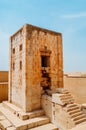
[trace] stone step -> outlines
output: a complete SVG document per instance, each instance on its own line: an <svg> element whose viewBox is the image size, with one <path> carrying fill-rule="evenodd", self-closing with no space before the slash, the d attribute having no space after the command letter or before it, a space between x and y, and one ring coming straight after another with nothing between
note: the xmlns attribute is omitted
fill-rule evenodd
<svg viewBox="0 0 86 130"><path fill-rule="evenodd" d="M62 104L74 103L74 99L65 99L67 100L63 99L65 100L60 100L64 103Z"/></svg>
<svg viewBox="0 0 86 130"><path fill-rule="evenodd" d="M76 113L81 112L81 110L79 109L75 109L77 110L72 110L71 112L67 112L70 114L68 115L72 115Z"/></svg>
<svg viewBox="0 0 86 130"><path fill-rule="evenodd" d="M74 101L74 99L72 98L64 98L60 100L63 101L67 101L65 102L70 101Z"/></svg>
<svg viewBox="0 0 86 130"><path fill-rule="evenodd" d="M49 118L48 118L44 116L44 117L37 118L29 119L28 122L23 124L21 122L20 124L15 126L14 128L12 125L12 123L11 123L6 119L2 121L0 121L0 127L2 130L6 130L4 129L9 130L24 130L36 127L49 123ZM57 129L56 128L56 130L57 130Z"/></svg>
<svg viewBox="0 0 86 130"><path fill-rule="evenodd" d="M7 128L12 126L12 124L6 119L2 120L0 122L0 127L2 130L6 130Z"/></svg>
<svg viewBox="0 0 86 130"><path fill-rule="evenodd" d="M24 120L36 117L44 115L44 111L42 109L33 111L31 112L26 112L28 113L23 112L20 108L17 107L13 104L6 101L4 101L3 104L4 107L10 110L13 114L17 115L20 119Z"/></svg>
<svg viewBox="0 0 86 130"><path fill-rule="evenodd" d="M30 121L28 123L28 127L29 129L32 128L46 124L48 124L50 121L48 117L44 116L42 117L38 117L31 119L27 120Z"/></svg>
<svg viewBox="0 0 86 130"><path fill-rule="evenodd" d="M5 120L5 117L2 115L0 115L0 121Z"/></svg>
<svg viewBox="0 0 86 130"><path fill-rule="evenodd" d="M57 89L59 93L66 94L66 93L70 93L68 90L64 89Z"/></svg>
<svg viewBox="0 0 86 130"><path fill-rule="evenodd" d="M70 94L70 92L68 91L63 91L62 94Z"/></svg>
<svg viewBox="0 0 86 130"><path fill-rule="evenodd" d="M9 127L5 130L16 130L16 128L14 127Z"/></svg>
<svg viewBox="0 0 86 130"><path fill-rule="evenodd" d="M74 107L67 108L67 112L69 112L73 110L79 109L79 107L78 106L74 106Z"/></svg>
<svg viewBox="0 0 86 130"><path fill-rule="evenodd" d="M59 130L56 126L51 123L44 125L34 128L30 129L28 130Z"/></svg>
<svg viewBox="0 0 86 130"><path fill-rule="evenodd" d="M72 94L63 94L65 95L61 95L59 96L61 101L64 103L62 104L73 103L74 103L74 100L72 96L70 95Z"/></svg>
<svg viewBox="0 0 86 130"><path fill-rule="evenodd" d="M70 104L69 105L68 103L67 108L73 107L78 105L74 103Z"/></svg>
<svg viewBox="0 0 86 130"><path fill-rule="evenodd" d="M86 122L86 118L82 118L82 119L74 121L75 125L77 125L81 123Z"/></svg>
<svg viewBox="0 0 86 130"><path fill-rule="evenodd" d="M9 101L5 101L1 104L6 108L8 109L14 114L15 114L22 111L21 110L21 109L13 104L8 102Z"/></svg>
<svg viewBox="0 0 86 130"><path fill-rule="evenodd" d="M64 100L69 99L73 99L72 96L63 96L65 97L60 97L61 100L63 100L66 99Z"/></svg>
<svg viewBox="0 0 86 130"><path fill-rule="evenodd" d="M84 114L83 114L81 115L80 115L76 117L72 118L74 122L75 121L86 117L85 116Z"/></svg>
<svg viewBox="0 0 86 130"><path fill-rule="evenodd" d="M62 96L72 96L71 93L63 93Z"/></svg>
<svg viewBox="0 0 86 130"><path fill-rule="evenodd" d="M71 96L71 94L62 94L59 96L60 98L64 97Z"/></svg>
<svg viewBox="0 0 86 130"><path fill-rule="evenodd" d="M9 122L13 125L12 126L16 127L16 130L24 130L35 127L46 124L50 122L49 118L45 116L36 117L31 119L26 120L22 120L17 117L17 116L7 109L2 106L2 108L0 105L0 110L3 115L5 116L8 121L11 121Z"/></svg>
<svg viewBox="0 0 86 130"><path fill-rule="evenodd" d="M81 111L76 113L75 113L71 115L71 118L73 118L83 114L83 112Z"/></svg>
<svg viewBox="0 0 86 130"><path fill-rule="evenodd" d="M0 127L1 129L0 130L6 130L4 129L9 130L17 130L12 128L15 128L11 126L13 125L9 122L11 121L8 121L4 115L0 112Z"/></svg>
<svg viewBox="0 0 86 130"><path fill-rule="evenodd" d="M40 110L36 110L31 112L26 113L21 111L22 112L18 112L17 116L19 116L19 118L23 120L30 119L36 117L43 116L45 114L43 110L41 108Z"/></svg>
<svg viewBox="0 0 86 130"><path fill-rule="evenodd" d="M64 89L63 92L70 92L66 89Z"/></svg>

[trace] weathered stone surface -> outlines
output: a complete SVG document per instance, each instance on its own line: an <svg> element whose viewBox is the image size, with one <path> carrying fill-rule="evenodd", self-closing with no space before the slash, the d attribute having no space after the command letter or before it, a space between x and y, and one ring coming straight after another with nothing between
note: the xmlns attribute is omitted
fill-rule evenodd
<svg viewBox="0 0 86 130"><path fill-rule="evenodd" d="M23 109L23 111L28 112L37 109L41 108L41 96L43 92L42 89L42 86L44 90L47 87L52 90L53 90L59 87L63 87L63 67L62 48L62 37L61 33L59 33L45 29L44 29L27 24L25 25L13 35L11 36L10 41L10 63L9 82L9 101L16 105L17 106ZM46 76L45 74L46 72Z"/></svg>
<svg viewBox="0 0 86 130"><path fill-rule="evenodd" d="M19 111L20 113L21 111L21 109L15 105L7 101L5 101L2 103L4 107L11 111L12 113L17 115Z"/></svg>
<svg viewBox="0 0 86 130"><path fill-rule="evenodd" d="M41 103L42 101L42 107L46 114L50 119L52 122L52 98L46 95L43 95L42 98Z"/></svg>
<svg viewBox="0 0 86 130"><path fill-rule="evenodd" d="M50 123L45 125L44 125L34 128L28 130L58 130L58 128L54 125Z"/></svg>
<svg viewBox="0 0 86 130"><path fill-rule="evenodd" d="M84 113L86 116L86 104L82 104L81 107L81 109Z"/></svg>
<svg viewBox="0 0 86 130"><path fill-rule="evenodd" d="M5 120L0 121L0 128L2 128L2 130L5 130L9 127L13 125L9 122L9 121L5 119Z"/></svg>
<svg viewBox="0 0 86 130"><path fill-rule="evenodd" d="M11 36L10 41L10 61L9 82L9 102L3 102L3 105L0 105L0 111L3 115L4 116L0 115L0 128L4 130L27 130L35 127L39 128L36 130L42 129L51 130L49 129L56 130L58 129L51 124L49 124L50 121L62 130L66 130L71 128L75 126L76 125L81 124L86 122L86 117L77 104L75 104L73 99L69 91L63 89L63 66L62 45L62 37L61 33L59 33L44 29L27 24L26 24L19 30L13 35ZM45 117L44 112L44 110L46 115Z"/></svg>
<svg viewBox="0 0 86 130"><path fill-rule="evenodd" d="M16 130L16 128L14 127L8 127L7 130Z"/></svg>
<svg viewBox="0 0 86 130"><path fill-rule="evenodd" d="M30 120L28 124L28 128L32 128L35 127L49 123L50 120L48 120L50 119L45 116L40 116L42 117L39 117L31 119Z"/></svg>
<svg viewBox="0 0 86 130"><path fill-rule="evenodd" d="M64 75L64 88L70 91L71 93L74 97L77 103L82 104L86 103L86 74L84 73L68 73ZM78 91L75 91L76 90Z"/></svg>
<svg viewBox="0 0 86 130"><path fill-rule="evenodd" d="M19 118L23 120L30 119L36 117L43 116L44 115L44 111L40 109L41 110L37 110L30 112L27 113L23 112L18 112Z"/></svg>
<svg viewBox="0 0 86 130"><path fill-rule="evenodd" d="M0 121L1 125L1 128L3 128L3 130L5 130L6 127L7 129L9 125L10 130L11 128L10 129L11 125L13 128L13 125L16 129L17 130L27 130L27 129L42 125L46 124L50 122L50 119L48 117L44 116L41 115L40 117L36 111L35 115L36 113L38 116L31 119L23 120L19 119L19 117L18 117L9 110L8 109L3 107L4 106L0 106L0 112L2 112L3 116L4 114L6 118L5 119L5 120ZM6 121L10 120L11 124L12 125L7 124L7 126L5 122L5 125L3 121L7 120ZM41 114L41 111L38 112Z"/></svg>
<svg viewBox="0 0 86 130"><path fill-rule="evenodd" d="M86 124L82 124L83 125L76 126L75 128L69 129L72 130L86 130Z"/></svg>
<svg viewBox="0 0 86 130"><path fill-rule="evenodd" d="M2 115L0 115L0 121L4 120L6 118Z"/></svg>
<svg viewBox="0 0 86 130"><path fill-rule="evenodd" d="M52 94L52 97L47 95L43 95L42 98L42 106L47 116L50 118L51 122L63 130L66 130L71 128L74 127L79 124L86 123L86 116L77 104L73 102L68 102L70 101L72 96L70 96L71 95L67 90L63 90L61 91L59 92L61 93ZM65 101L66 104L62 104L64 103L61 101ZM64 100L63 100L61 99L66 99ZM69 98L68 97L69 95Z"/></svg>

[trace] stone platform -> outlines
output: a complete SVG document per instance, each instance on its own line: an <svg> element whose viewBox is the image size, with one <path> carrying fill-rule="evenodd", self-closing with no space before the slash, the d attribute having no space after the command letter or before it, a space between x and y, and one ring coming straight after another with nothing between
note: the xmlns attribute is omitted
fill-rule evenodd
<svg viewBox="0 0 86 130"><path fill-rule="evenodd" d="M18 117L23 120L30 119L36 117L43 116L45 114L43 110L41 109L30 112L27 112L27 113L23 111L21 111L23 110L13 104L5 101L4 103L3 101L3 106L9 110Z"/></svg>
<svg viewBox="0 0 86 130"><path fill-rule="evenodd" d="M0 104L0 126L1 130L29 130L33 128L34 128L33 130L35 130L35 129L36 126L36 130L42 129L48 130L49 127L49 130L58 130L57 127L56 127L52 124L50 123L50 119L46 116L44 115L44 111L42 110L37 110L30 113L26 113L26 116L25 113L22 111L20 111L22 110L16 107L13 107L13 104L7 102L3 102L5 103ZM27 117L28 115L28 119Z"/></svg>

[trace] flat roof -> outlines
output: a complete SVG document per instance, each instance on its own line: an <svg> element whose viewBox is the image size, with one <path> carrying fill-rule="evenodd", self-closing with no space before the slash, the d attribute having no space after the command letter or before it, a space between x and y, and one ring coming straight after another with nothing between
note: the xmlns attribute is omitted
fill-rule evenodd
<svg viewBox="0 0 86 130"><path fill-rule="evenodd" d="M23 27L22 27L12 35L10 36L13 37L14 36L23 29L24 25L25 26L29 28L30 27L36 29L40 31L47 32L52 33L50 34L62 35L62 33L51 30L39 27L34 25L28 24L24 24Z"/></svg>

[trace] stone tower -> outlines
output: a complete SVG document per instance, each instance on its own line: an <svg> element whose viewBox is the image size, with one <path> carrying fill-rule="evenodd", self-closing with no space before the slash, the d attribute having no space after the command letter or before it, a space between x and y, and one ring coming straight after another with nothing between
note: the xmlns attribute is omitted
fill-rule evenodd
<svg viewBox="0 0 86 130"><path fill-rule="evenodd" d="M52 31L34 26L33 25L25 24L23 27L10 37L10 62L9 81L9 102L11 102L17 106L21 108L26 112L41 108L41 96L47 89L54 90L59 87L62 88L63 86L63 66L62 47L62 35L63 34Z"/></svg>

